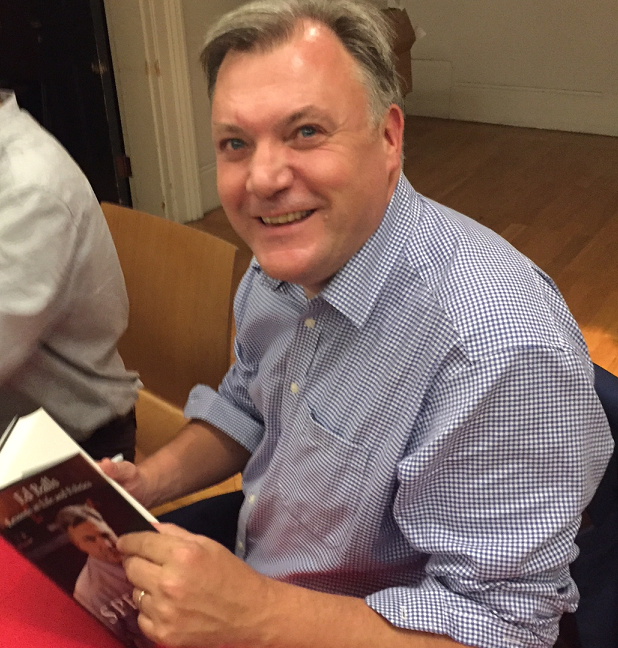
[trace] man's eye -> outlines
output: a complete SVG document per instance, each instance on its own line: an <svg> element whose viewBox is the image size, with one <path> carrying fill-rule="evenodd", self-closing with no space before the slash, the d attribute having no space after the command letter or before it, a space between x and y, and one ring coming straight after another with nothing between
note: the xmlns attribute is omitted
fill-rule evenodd
<svg viewBox="0 0 618 648"><path fill-rule="evenodd" d="M315 127L308 125L304 125L306 126L302 126L299 130L299 134L304 138L308 138L312 137L317 134L317 131Z"/></svg>
<svg viewBox="0 0 618 648"><path fill-rule="evenodd" d="M240 149L244 147L244 143L241 139L235 138L231 138L224 141L222 146L223 150L227 148L235 151Z"/></svg>

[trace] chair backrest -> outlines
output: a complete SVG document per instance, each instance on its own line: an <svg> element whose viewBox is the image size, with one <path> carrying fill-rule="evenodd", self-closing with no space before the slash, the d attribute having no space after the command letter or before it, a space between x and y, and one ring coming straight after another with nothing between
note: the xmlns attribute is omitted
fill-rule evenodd
<svg viewBox="0 0 618 648"><path fill-rule="evenodd" d="M230 348L232 325L233 280L237 255L235 246L210 234L136 210L103 202L102 207L115 244L126 283L130 306L129 325L119 344L119 349L127 368L139 371L141 379L147 389L178 407L183 407L191 388L198 382L216 388L230 365Z"/></svg>
<svg viewBox="0 0 618 648"><path fill-rule="evenodd" d="M137 429L136 448L136 464L153 454L175 438L181 429L187 422L183 414L182 409L162 399L146 389L141 389L139 394L136 406Z"/></svg>
<svg viewBox="0 0 618 648"><path fill-rule="evenodd" d="M571 573L580 591L581 599L575 617L579 639L579 648L617 648L618 639L618 453L615 449L602 480L586 511L589 523L576 537L581 552L571 567ZM614 440L618 439L618 377L595 365L595 389L608 419Z"/></svg>
<svg viewBox="0 0 618 648"><path fill-rule="evenodd" d="M588 515L596 526L600 526L608 516L613 515L618 516L618 463L617 450L615 449L602 480L592 500L587 508ZM607 417L615 444L618 438L618 377L595 364L595 389Z"/></svg>
<svg viewBox="0 0 618 648"><path fill-rule="evenodd" d="M599 366L595 364L594 368L595 372L595 389L607 416L614 440L618 439L618 377Z"/></svg>

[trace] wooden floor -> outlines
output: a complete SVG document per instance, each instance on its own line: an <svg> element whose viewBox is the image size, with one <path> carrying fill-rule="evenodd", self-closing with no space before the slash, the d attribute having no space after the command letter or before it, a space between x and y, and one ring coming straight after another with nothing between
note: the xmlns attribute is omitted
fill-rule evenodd
<svg viewBox="0 0 618 648"><path fill-rule="evenodd" d="M415 117L407 119L405 146L406 154L405 173L416 190L473 218L499 233L546 271L557 283L584 333L593 361L618 375L618 138ZM231 231L220 208L191 225L230 239L240 245L247 263L251 254Z"/></svg>

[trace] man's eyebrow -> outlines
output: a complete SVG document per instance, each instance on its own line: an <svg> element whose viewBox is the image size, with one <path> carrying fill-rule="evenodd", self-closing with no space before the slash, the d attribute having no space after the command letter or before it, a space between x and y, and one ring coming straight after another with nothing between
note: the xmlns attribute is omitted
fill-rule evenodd
<svg viewBox="0 0 618 648"><path fill-rule="evenodd" d="M298 121L308 118L318 118L324 116L324 111L313 105L307 105L290 115L288 118L284 120L284 125L290 125Z"/></svg>
<svg viewBox="0 0 618 648"><path fill-rule="evenodd" d="M279 125L285 127L306 119L311 119L322 118L325 114L323 110L313 105L308 105L301 108L290 115L280 120ZM245 130L241 127L233 124L222 122L213 121L213 130L215 129L219 132L233 135L238 134L244 134Z"/></svg>
<svg viewBox="0 0 618 648"><path fill-rule="evenodd" d="M244 132L241 127L230 124L218 122L213 122L213 127L220 131L232 134L240 134Z"/></svg>

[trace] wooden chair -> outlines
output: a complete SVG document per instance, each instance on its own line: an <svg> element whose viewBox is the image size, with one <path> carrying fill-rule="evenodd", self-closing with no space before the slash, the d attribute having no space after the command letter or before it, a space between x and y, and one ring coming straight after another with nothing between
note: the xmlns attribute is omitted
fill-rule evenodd
<svg viewBox="0 0 618 648"><path fill-rule="evenodd" d="M581 595L579 606L574 615L567 614L562 617L560 636L554 648L616 648L618 644L618 377L595 364L595 388L606 415L616 446L600 484L584 514L581 528L576 538L580 551L579 555L571 565L571 573Z"/></svg>
<svg viewBox="0 0 618 648"><path fill-rule="evenodd" d="M615 448L602 480L592 500L586 510L586 521L576 539L581 553L571 566L571 573L580 591L581 599L575 617L581 648L616 648L618 644L618 451ZM595 388L607 417L614 440L618 445L618 377L595 364Z"/></svg>
<svg viewBox="0 0 618 648"><path fill-rule="evenodd" d="M191 388L200 382L216 389L229 366L232 325L233 282L237 248L231 244L207 233L142 212L104 202L102 206L116 247L125 278L130 305L129 326L118 346L127 368L139 371L142 381L148 390L179 407L183 407Z"/></svg>
<svg viewBox="0 0 618 648"><path fill-rule="evenodd" d="M136 407L138 424L137 445L137 461L151 454L174 437L185 422L182 410L191 388L200 382L216 389L229 367L233 324L232 305L237 274L237 248L230 243L204 232L136 210L103 202L102 207L117 250L126 283L130 306L128 327L119 344L119 350L127 368L138 371L144 386ZM192 499L239 488L239 478L232 478L227 482Z"/></svg>

